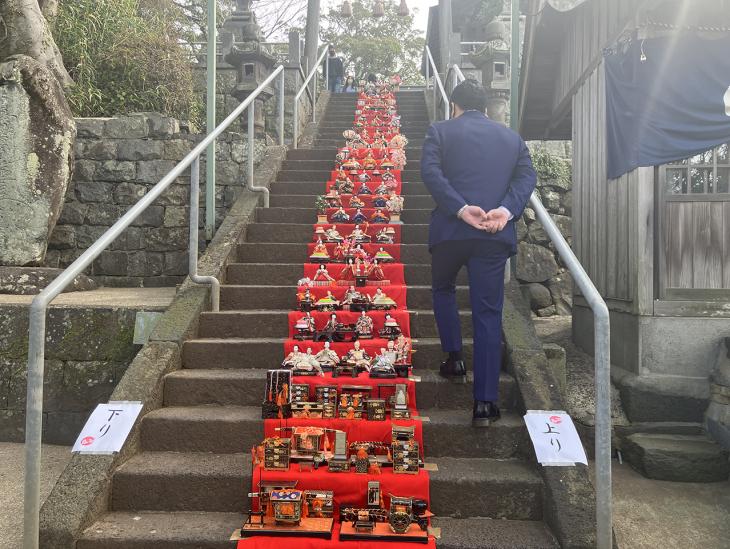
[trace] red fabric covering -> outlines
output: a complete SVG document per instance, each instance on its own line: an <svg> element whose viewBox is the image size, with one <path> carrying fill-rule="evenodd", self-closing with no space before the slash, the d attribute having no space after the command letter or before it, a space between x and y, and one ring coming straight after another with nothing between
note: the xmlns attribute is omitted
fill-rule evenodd
<svg viewBox="0 0 730 549"><path fill-rule="evenodd" d="M396 302L397 309L406 309L406 286L381 286L382 289L385 294ZM331 291L336 300L340 301L344 298L344 294L347 290L347 286L326 286L328 287L313 286L310 290L315 297L315 301L327 295L327 291ZM365 286L357 289L362 293L371 296L375 294L378 286ZM293 296L293 302L296 303L295 296Z"/></svg>
<svg viewBox="0 0 730 549"><path fill-rule="evenodd" d="M335 522L331 540L299 537L259 536L238 541L237 549L413 549L417 548L436 549L435 538L429 537L429 544L424 544L408 542L362 541L339 541L339 523ZM338 474L329 474L334 477Z"/></svg>
<svg viewBox="0 0 730 549"><path fill-rule="evenodd" d="M404 266L400 263L383 263L381 266L386 280L389 280L391 285L401 285L405 284L404 275ZM330 276L336 280L340 280L342 271L346 268L345 264L334 263L327 265L327 270ZM319 266L318 264L305 264L303 276L312 279L316 273Z"/></svg>
<svg viewBox="0 0 730 549"><path fill-rule="evenodd" d="M423 455L423 445L422 424L421 420L399 420L371 421L364 419L299 419L291 418L286 420L272 419L264 420L264 433L266 438L281 435L276 429L286 427L323 427L346 432L348 444L353 442L364 441L380 442L390 444L392 436L392 425L409 426L415 426L414 437L419 442L421 455ZM416 475L394 475L400 478L400 476L407 477L412 480ZM333 473L325 473L336 480L338 475ZM357 475L366 479L368 475ZM412 495L407 492L399 495ZM336 495L340 489L335 487ZM340 500L347 501L341 495ZM296 479L304 475L296 475ZM325 489L324 485L318 487ZM291 473L288 478L292 477Z"/></svg>
<svg viewBox="0 0 730 549"><path fill-rule="evenodd" d="M380 184L382 180L380 177L371 176L372 178L367 184L371 192L375 190ZM396 186L392 188L391 193L395 191L395 194L402 194L402 183L396 179ZM326 192L328 192L334 188L336 176L333 176L331 180L326 183ZM351 179L353 179L354 189L356 193L360 188L360 182L355 180L350 176ZM362 196L368 196L367 194Z"/></svg>
<svg viewBox="0 0 730 549"><path fill-rule="evenodd" d="M364 170L359 168L358 172L362 173L363 171L367 173L373 179L369 182L369 186L374 180L380 181L381 178L373 175L374 170L370 169ZM395 181L400 182L402 181L402 172L399 170L390 170L390 173L395 176ZM339 170L335 169L331 171L330 178L332 181L336 180ZM351 177L356 186L360 183L356 180L358 176L351 176L348 169L344 169L347 175ZM357 157L359 161L367 155L352 155ZM381 173L385 171L380 169Z"/></svg>
<svg viewBox="0 0 730 549"><path fill-rule="evenodd" d="M284 357L293 351L294 344L302 348L312 348L313 353L316 354L324 348L324 342L317 342L309 341L303 342L292 339L286 339L284 345ZM360 340L361 348L365 350L371 357L377 353L379 353L381 348L387 348L388 340L377 338L366 340ZM353 348L353 344L349 342L343 343L335 343L330 344L331 349L340 356L346 354L349 350ZM360 375L365 377L365 373Z"/></svg>
<svg viewBox="0 0 730 549"><path fill-rule="evenodd" d="M338 311L334 313L313 311L311 314L315 321L317 329L322 329L327 322L331 314L336 314L338 321L344 324L355 324L361 313L345 311ZM406 337L410 337L409 313L405 310L393 310L388 313L397 321L403 333ZM385 313L384 311L372 311L365 314L373 319L373 329L375 334L383 328ZM288 313L289 331L289 337L293 337L297 333L293 325L302 317L304 313L297 311L292 311Z"/></svg>
<svg viewBox="0 0 730 549"><path fill-rule="evenodd" d="M376 223L371 219L375 213L376 209L374 208L361 208L361 213L365 215L367 219L372 224ZM331 208L327 210L328 219L330 223L335 223L331 217L340 209L338 208ZM345 207L345 211L350 217L351 220L357 211L355 208ZM381 212L381 215L388 219L390 218L390 214L385 206L384 208L380 208ZM384 222L381 221L377 223L383 224ZM348 221L347 223L352 223L352 221Z"/></svg>
<svg viewBox="0 0 730 549"><path fill-rule="evenodd" d="M349 376L344 376L333 378L330 372L326 372L324 377L318 376L294 376L292 384L308 384L310 387L310 395L314 394L314 387L320 385L337 385L338 387L352 385L366 385L373 388L371 394L374 398L377 397L377 386L384 384L403 383L407 384L409 409L416 411L416 400L415 381L405 378L382 379L374 378L370 378L367 373L361 372L357 378L353 378Z"/></svg>
<svg viewBox="0 0 730 549"><path fill-rule="evenodd" d="M363 247L368 254L373 257L381 247L391 255L397 263L399 262L401 256L399 243L390 245L373 243L374 244L363 244ZM335 243L325 243L330 256L334 258L334 251L337 244ZM308 246L307 257L310 257L314 251L315 243L309 243Z"/></svg>
<svg viewBox="0 0 730 549"><path fill-rule="evenodd" d="M364 209L370 209L371 213L375 211L374 201L377 197L374 195L358 195L358 197L364 204ZM340 198L342 206L349 209L350 202L353 195L349 194L341 194ZM328 209L328 214L334 213L337 208ZM389 198L386 196L382 197L386 200ZM352 208L350 208L353 212L356 211Z"/></svg>
<svg viewBox="0 0 730 549"><path fill-rule="evenodd" d="M338 148L338 153L346 149L350 154L350 156L359 160L360 160L366 157L371 150L374 158L378 159L382 158L386 154L390 154L393 149L389 148L373 148L375 149L368 148L356 149L344 147L339 149ZM395 170L394 173L398 173Z"/></svg>
<svg viewBox="0 0 730 549"><path fill-rule="evenodd" d="M326 230L332 227L336 227L341 236L345 238L349 237L356 225L349 223L345 223L341 224L313 224L313 242L316 242L318 237L314 232L319 226ZM386 226L385 224L370 224L367 228L365 227L366 223L360 224L360 229L362 230L373 239L373 243L377 244L374 240L376 234ZM390 224L389 226L393 228L395 232L392 235L395 243L400 243L401 239L401 231L402 225L398 224Z"/></svg>
<svg viewBox="0 0 730 549"><path fill-rule="evenodd" d="M299 469L299 465L295 463L290 466L290 471L267 471L259 466L254 471L252 483L252 490L257 491L259 482L278 482L297 479L297 489L306 490L314 489L334 492L334 504L336 517L341 506L366 507L367 487L369 481L380 481L380 489L386 508L390 506L390 496L411 497L429 501L429 472L421 469L418 474L394 474L391 468L382 467L380 475L362 474L355 473L353 468L350 472L330 473L323 467L302 473Z"/></svg>

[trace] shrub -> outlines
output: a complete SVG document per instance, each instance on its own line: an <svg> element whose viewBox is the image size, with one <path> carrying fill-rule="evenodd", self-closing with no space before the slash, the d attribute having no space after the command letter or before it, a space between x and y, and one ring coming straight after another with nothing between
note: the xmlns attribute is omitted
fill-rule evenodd
<svg viewBox="0 0 730 549"><path fill-rule="evenodd" d="M191 65L189 54L181 44L179 32L181 15L172 0L62 0L55 25L54 34L66 66L76 85L66 93L75 116L97 117L144 111L155 111L182 119L196 119L200 117L201 105L193 90Z"/></svg>
<svg viewBox="0 0 730 549"><path fill-rule="evenodd" d="M568 186L572 180L572 169L570 161L551 154L544 149L537 147L533 147L531 154L533 165L540 180L545 181L557 181Z"/></svg>

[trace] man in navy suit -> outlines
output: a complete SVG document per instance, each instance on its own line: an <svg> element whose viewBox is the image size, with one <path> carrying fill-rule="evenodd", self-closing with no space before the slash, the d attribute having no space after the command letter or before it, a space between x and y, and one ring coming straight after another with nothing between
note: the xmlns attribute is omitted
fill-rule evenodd
<svg viewBox="0 0 730 549"><path fill-rule="evenodd" d="M536 185L536 176L527 147L519 135L501 124L490 120L485 114L487 98L485 89L475 80L466 80L454 89L451 99L452 120L431 124L424 141L421 168L423 181L436 202L430 223L429 246L432 256L432 289L434 310L443 350L449 356L441 365L440 374L456 382L466 382L466 370L462 354L462 339L456 299L456 278L462 267L467 266L471 302L474 340L474 393L473 426L487 426L501 416L497 405L502 348L502 316L505 266L508 258L516 253L517 243L515 222L521 215Z"/></svg>

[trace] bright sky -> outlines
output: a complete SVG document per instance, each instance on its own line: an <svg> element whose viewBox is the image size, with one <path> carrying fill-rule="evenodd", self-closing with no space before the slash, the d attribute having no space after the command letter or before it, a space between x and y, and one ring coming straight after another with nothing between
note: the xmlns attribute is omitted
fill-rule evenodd
<svg viewBox="0 0 730 549"><path fill-rule="evenodd" d="M418 8L418 13L415 22L415 26L425 34L428 21L428 8L431 6L438 5L438 0L407 0L408 7L412 9L414 8ZM328 9L331 7L337 7L341 6L343 0L321 0L320 9L323 10ZM385 0L394 3L399 4L401 0Z"/></svg>

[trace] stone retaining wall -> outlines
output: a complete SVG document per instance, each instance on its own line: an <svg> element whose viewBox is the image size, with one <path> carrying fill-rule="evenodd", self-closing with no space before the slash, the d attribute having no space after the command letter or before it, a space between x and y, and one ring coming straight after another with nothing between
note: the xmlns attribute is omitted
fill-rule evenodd
<svg viewBox="0 0 730 549"><path fill-rule="evenodd" d="M200 135L188 133L176 120L152 113L141 113L109 119L97 118L77 119L76 165L61 216L51 238L46 265L53 267L66 267L78 257L151 188L163 178L201 139ZM122 287L149 286L170 286L180 283L187 273L189 172L181 177L120 236L93 264L88 273L103 285ZM248 150L244 134L232 131L219 138L216 154L216 216L218 225L244 188ZM203 228L205 191L205 157L201 161L201 221L199 227ZM267 143L262 140L256 142L256 162L260 159ZM204 246L204 237L201 231L201 253Z"/></svg>
<svg viewBox="0 0 730 549"><path fill-rule="evenodd" d="M516 264L516 276L533 312L540 316L571 315L573 279L569 272L565 267L540 223L536 221L533 209L527 208L523 217L516 223L519 243ZM566 239L570 244L572 237L572 196L570 183L553 180L538 180L538 190L541 200Z"/></svg>
<svg viewBox="0 0 730 549"><path fill-rule="evenodd" d="M52 307L48 312L44 394L44 441L53 444L72 444L92 409L100 402L106 402L140 347L133 344L136 310L131 309ZM24 438L25 422L28 331L28 307L24 305L6 305L0 307L0 441L22 442Z"/></svg>

